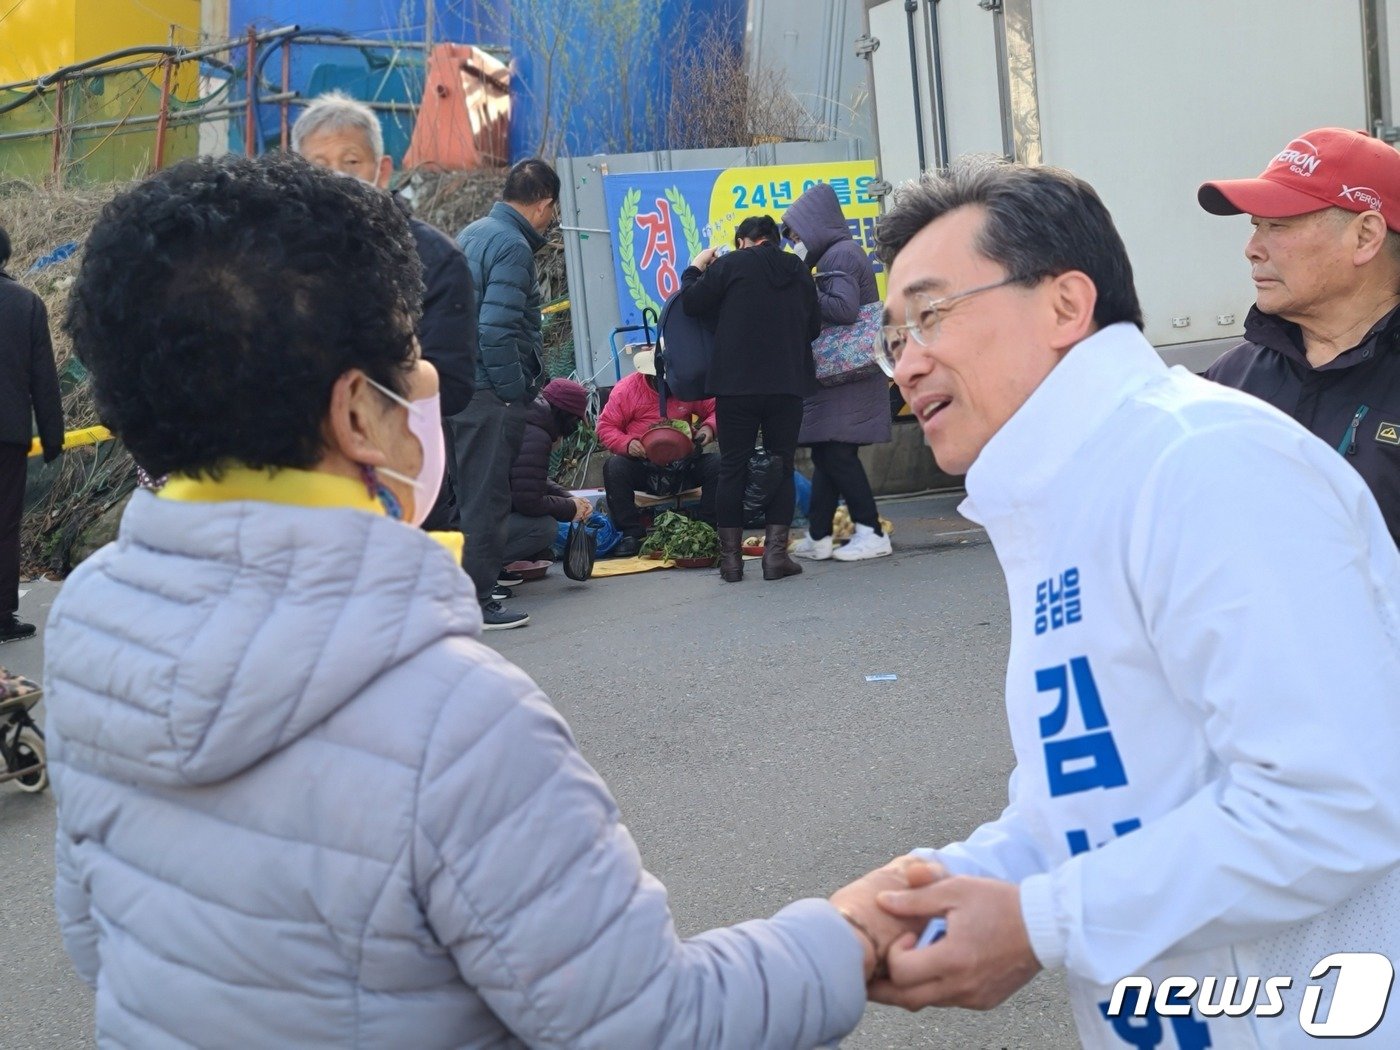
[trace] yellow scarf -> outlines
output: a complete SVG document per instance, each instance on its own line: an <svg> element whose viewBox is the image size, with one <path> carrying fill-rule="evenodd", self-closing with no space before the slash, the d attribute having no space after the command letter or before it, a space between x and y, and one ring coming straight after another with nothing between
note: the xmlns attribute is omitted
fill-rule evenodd
<svg viewBox="0 0 1400 1050"><path fill-rule="evenodd" d="M323 472L286 468L275 470L232 467L224 471L221 479L172 474L158 492L160 498L184 502L256 501L314 508L347 508L381 515L385 512L379 501L369 494L364 484L348 478ZM444 546L460 563L465 538L460 531L434 531L427 534Z"/></svg>

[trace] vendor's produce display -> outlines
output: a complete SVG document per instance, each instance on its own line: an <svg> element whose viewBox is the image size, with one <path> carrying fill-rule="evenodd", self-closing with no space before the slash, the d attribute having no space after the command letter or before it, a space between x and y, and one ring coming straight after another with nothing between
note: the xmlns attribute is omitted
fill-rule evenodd
<svg viewBox="0 0 1400 1050"><path fill-rule="evenodd" d="M652 529L644 539L640 549L641 557L659 556L685 567L699 567L712 565L719 552L718 535L713 527L673 511L668 511L658 516Z"/></svg>

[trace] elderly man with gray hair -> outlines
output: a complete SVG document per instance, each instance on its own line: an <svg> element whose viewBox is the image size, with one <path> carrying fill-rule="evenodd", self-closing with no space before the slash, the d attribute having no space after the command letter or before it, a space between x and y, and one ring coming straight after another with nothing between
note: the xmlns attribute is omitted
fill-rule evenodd
<svg viewBox="0 0 1400 1050"><path fill-rule="evenodd" d="M452 239L431 225L409 215L409 221L422 266L425 291L418 335L423 357L435 366L440 380L441 413L445 419L463 410L472 399L477 361L477 302L471 274L465 258ZM388 190L393 160L385 153L382 128L370 107L339 92L329 92L314 99L296 120L291 132L292 149L313 164ZM451 492L461 492L459 468L448 462L446 484L424 527L445 528L454 526L450 509Z"/></svg>

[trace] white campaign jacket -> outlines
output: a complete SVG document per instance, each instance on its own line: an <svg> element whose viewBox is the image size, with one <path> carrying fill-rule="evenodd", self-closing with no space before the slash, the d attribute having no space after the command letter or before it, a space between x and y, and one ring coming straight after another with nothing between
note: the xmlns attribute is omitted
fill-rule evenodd
<svg viewBox="0 0 1400 1050"><path fill-rule="evenodd" d="M1321 1022L1345 969L1311 981L1313 966L1333 952L1378 952L1400 962L1400 557L1366 485L1335 451L1262 402L1165 366L1135 327L1116 324L1077 345L987 446L969 472L963 513L986 526L1006 576L1013 629L1005 696L1017 764L1002 817L936 853L954 871L1016 881L1034 950L1044 966L1067 969L1076 1024L1086 1048L1317 1047L1298 1020L1307 984L1323 987ZM1103 1011L1118 977L1291 977L1282 1014L1272 1019L1149 1015L1110 1020ZM1400 1006L1392 1006L1383 1023L1355 1046L1400 1047Z"/></svg>

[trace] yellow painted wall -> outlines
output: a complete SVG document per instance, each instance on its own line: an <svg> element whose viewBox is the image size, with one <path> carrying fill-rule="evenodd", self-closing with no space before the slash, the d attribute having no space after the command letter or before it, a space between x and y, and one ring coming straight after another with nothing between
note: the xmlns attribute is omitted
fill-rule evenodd
<svg viewBox="0 0 1400 1050"><path fill-rule="evenodd" d="M146 44L164 45L171 42L171 24L178 26L173 42L191 47L198 43L201 17L199 0L18 0L17 5L0 24L0 83L19 81L51 73L60 67L123 48Z"/></svg>
<svg viewBox="0 0 1400 1050"><path fill-rule="evenodd" d="M73 61L73 48L76 37L76 21L77 5L75 0L19 0L18 6L0 24L0 84L30 79L52 71Z"/></svg>

